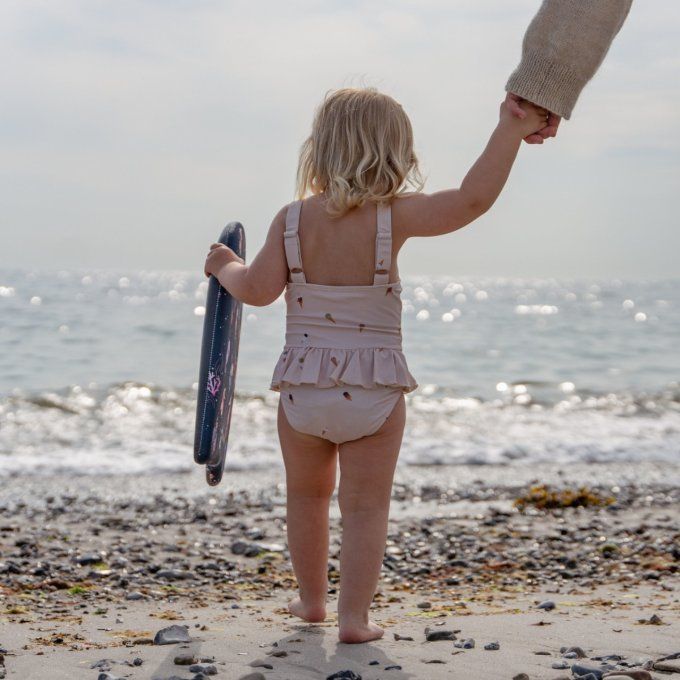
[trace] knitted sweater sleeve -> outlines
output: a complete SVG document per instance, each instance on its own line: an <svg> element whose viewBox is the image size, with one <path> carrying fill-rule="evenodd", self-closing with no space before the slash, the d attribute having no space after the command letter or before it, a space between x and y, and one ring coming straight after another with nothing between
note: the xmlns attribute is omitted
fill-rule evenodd
<svg viewBox="0 0 680 680"><path fill-rule="evenodd" d="M541 7L531 22L524 37L520 64L511 75L505 87L506 91L514 93L569 120L575 104L583 88L600 66L614 38L625 21L633 0L543 0Z"/></svg>

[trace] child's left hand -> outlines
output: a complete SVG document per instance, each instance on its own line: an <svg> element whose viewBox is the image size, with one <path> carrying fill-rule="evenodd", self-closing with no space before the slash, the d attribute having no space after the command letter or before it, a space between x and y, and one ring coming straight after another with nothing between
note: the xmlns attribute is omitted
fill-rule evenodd
<svg viewBox="0 0 680 680"><path fill-rule="evenodd" d="M213 243L207 256L204 269L204 272L208 278L211 274L216 276L222 267L231 262L237 262L241 264L245 264L244 260L237 255L234 251L227 246L219 243Z"/></svg>

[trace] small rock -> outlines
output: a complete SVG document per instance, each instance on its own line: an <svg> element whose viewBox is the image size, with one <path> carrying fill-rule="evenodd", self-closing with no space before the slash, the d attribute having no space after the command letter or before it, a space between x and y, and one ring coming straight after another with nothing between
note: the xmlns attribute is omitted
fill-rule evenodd
<svg viewBox="0 0 680 680"><path fill-rule="evenodd" d="M663 625L663 621L658 615L654 614L648 619L638 619L638 623L646 625Z"/></svg>
<svg viewBox="0 0 680 680"><path fill-rule="evenodd" d="M475 640L471 638L455 642L454 643L454 647L458 648L467 649L471 649L475 647Z"/></svg>
<svg viewBox="0 0 680 680"><path fill-rule="evenodd" d="M571 666L571 670L573 675L578 678L583 678L583 680L591 680L587 677L590 675L594 676L595 680L601 680L604 672L600 669L592 667L575 664Z"/></svg>
<svg viewBox="0 0 680 680"><path fill-rule="evenodd" d="M555 609L556 606L554 601L550 600L546 600L537 605L537 608L542 609L546 611L550 611L554 609Z"/></svg>
<svg viewBox="0 0 680 680"><path fill-rule="evenodd" d="M521 673L513 677L513 679L511 680L530 680L529 676L525 673Z"/></svg>
<svg viewBox="0 0 680 680"><path fill-rule="evenodd" d="M331 675L327 676L326 680L362 680L362 677L353 671L351 670L343 670L335 673Z"/></svg>
<svg viewBox="0 0 680 680"><path fill-rule="evenodd" d="M654 670L664 671L674 673L680 673L680 659L666 659L654 662L653 667Z"/></svg>
<svg viewBox="0 0 680 680"><path fill-rule="evenodd" d="M268 669L273 669L273 665L272 665L267 662L263 660L258 659L248 663L252 667L262 667Z"/></svg>
<svg viewBox="0 0 680 680"><path fill-rule="evenodd" d="M430 631L426 633L426 641L430 642L434 641L449 640L455 640L455 632L452 630L441 630L437 631Z"/></svg>
<svg viewBox="0 0 680 680"><path fill-rule="evenodd" d="M103 671L107 671L111 670L111 666L117 662L111 659L102 659L92 663L90 667L92 669L99 669Z"/></svg>
<svg viewBox="0 0 680 680"><path fill-rule="evenodd" d="M190 654L182 654L184 655L179 655L174 658L174 665L192 665L198 663L198 659L194 655Z"/></svg>
<svg viewBox="0 0 680 680"><path fill-rule="evenodd" d="M633 671L616 670L605 674L603 677L608 680L627 680L631 679L636 680L653 680L653 676L648 671L642 670L631 670Z"/></svg>
<svg viewBox="0 0 680 680"><path fill-rule="evenodd" d="M583 649L577 646L573 646L575 647L561 648L562 655L566 658L586 658L587 656Z"/></svg>
<svg viewBox="0 0 680 680"><path fill-rule="evenodd" d="M566 661L558 661L551 664L551 668L554 669L561 669L559 670L567 669L570 667L568 662Z"/></svg>
<svg viewBox="0 0 680 680"><path fill-rule="evenodd" d="M417 604L417 607L421 609L431 609L432 605L430 602L425 601Z"/></svg>
<svg viewBox="0 0 680 680"><path fill-rule="evenodd" d="M93 564L97 564L103 561L103 559L101 555L94 553L90 554L86 554L79 557L75 560L80 566L84 566Z"/></svg>
<svg viewBox="0 0 680 680"><path fill-rule="evenodd" d="M240 677L238 680L266 680L266 679L265 675L259 672L254 672Z"/></svg>
<svg viewBox="0 0 680 680"><path fill-rule="evenodd" d="M132 591L127 594L125 599L131 601L135 601L144 599L144 595L140 592L136 591Z"/></svg>
<svg viewBox="0 0 680 680"><path fill-rule="evenodd" d="M199 673L208 676L217 675L217 669L215 665L208 663L198 663L190 666L188 671L195 673ZM265 666L269 668L274 668L271 666Z"/></svg>
<svg viewBox="0 0 680 680"><path fill-rule="evenodd" d="M388 671L391 670L402 670L402 667L399 665L389 665L384 668L384 670Z"/></svg>
<svg viewBox="0 0 680 680"><path fill-rule="evenodd" d="M192 574L188 571L176 569L163 569L165 570L160 570L154 575L158 578L163 578L169 580L184 580L192 577Z"/></svg>
<svg viewBox="0 0 680 680"><path fill-rule="evenodd" d="M186 626L172 625L158 631L155 636L153 642L154 645L163 645L190 642L191 640Z"/></svg>
<svg viewBox="0 0 680 680"><path fill-rule="evenodd" d="M498 641L494 641L484 645L484 649L486 650L493 651L498 650L500 649L500 645Z"/></svg>
<svg viewBox="0 0 680 680"><path fill-rule="evenodd" d="M115 676L107 672L103 672L98 675L98 676L97 680L123 680L123 679L117 676Z"/></svg>

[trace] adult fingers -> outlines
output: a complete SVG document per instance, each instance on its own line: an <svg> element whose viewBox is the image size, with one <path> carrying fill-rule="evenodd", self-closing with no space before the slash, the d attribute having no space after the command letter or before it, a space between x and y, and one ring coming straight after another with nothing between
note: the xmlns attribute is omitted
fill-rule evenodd
<svg viewBox="0 0 680 680"><path fill-rule="evenodd" d="M524 141L529 144L543 144L544 140L542 136L537 133L533 133L524 138Z"/></svg>
<svg viewBox="0 0 680 680"><path fill-rule="evenodd" d="M510 92L508 92L505 99L505 103L506 105L513 115L521 119L526 118L526 113L519 104L520 101L522 101L521 97Z"/></svg>
<svg viewBox="0 0 680 680"><path fill-rule="evenodd" d="M547 125L546 129L550 132L550 136L555 137L557 134L558 128L562 118L558 115L551 112L548 117Z"/></svg>

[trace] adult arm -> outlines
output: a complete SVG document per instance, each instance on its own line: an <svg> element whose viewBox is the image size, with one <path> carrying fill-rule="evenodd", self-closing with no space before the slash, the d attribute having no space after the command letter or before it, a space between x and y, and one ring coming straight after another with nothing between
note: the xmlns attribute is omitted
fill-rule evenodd
<svg viewBox="0 0 680 680"><path fill-rule="evenodd" d="M603 61L614 38L623 24L630 10L632 0L544 0L538 12L531 22L524 37L520 64L511 75L505 87L507 91L546 109L557 116L569 119L582 89L593 76Z"/></svg>

